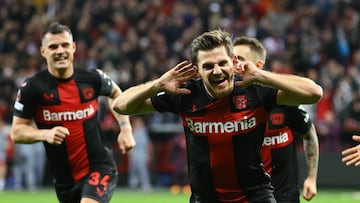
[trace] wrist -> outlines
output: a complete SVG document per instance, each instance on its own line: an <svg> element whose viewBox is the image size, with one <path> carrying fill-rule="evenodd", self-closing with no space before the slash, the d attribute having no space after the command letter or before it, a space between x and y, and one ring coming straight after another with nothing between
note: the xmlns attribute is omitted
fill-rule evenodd
<svg viewBox="0 0 360 203"><path fill-rule="evenodd" d="M47 131L42 131L42 135L41 136L40 141L44 141L47 142L47 133L48 135Z"/></svg>
<svg viewBox="0 0 360 203"><path fill-rule="evenodd" d="M153 81L153 89L152 87L153 92L157 94L157 93L165 90L165 88L164 88L166 84L166 82L164 82L164 81L161 77Z"/></svg>
<svg viewBox="0 0 360 203"><path fill-rule="evenodd" d="M118 126L123 127L131 127L131 125L129 121L121 121L117 123L120 125Z"/></svg>

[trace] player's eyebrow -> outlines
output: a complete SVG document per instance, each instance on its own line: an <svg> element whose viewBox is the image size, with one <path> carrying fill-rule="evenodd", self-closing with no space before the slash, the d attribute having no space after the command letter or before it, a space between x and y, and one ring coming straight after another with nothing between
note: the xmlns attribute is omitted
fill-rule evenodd
<svg viewBox="0 0 360 203"><path fill-rule="evenodd" d="M213 68L215 64L218 64L219 66L223 66L229 62L226 60L222 60L218 62L217 63L205 63L201 66L205 69L212 69Z"/></svg>
<svg viewBox="0 0 360 203"><path fill-rule="evenodd" d="M50 44L48 47L48 48L53 49L55 49L59 47L59 44ZM70 45L70 43L66 42L62 43L61 42L60 46L65 47L69 47Z"/></svg>

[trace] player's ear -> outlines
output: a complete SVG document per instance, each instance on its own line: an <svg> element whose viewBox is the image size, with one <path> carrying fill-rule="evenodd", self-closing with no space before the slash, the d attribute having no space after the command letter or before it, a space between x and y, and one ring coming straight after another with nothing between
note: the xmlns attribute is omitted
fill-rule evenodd
<svg viewBox="0 0 360 203"><path fill-rule="evenodd" d="M44 57L45 52L44 54L45 50L41 45L40 49L40 53L44 58L45 56Z"/></svg>
<svg viewBox="0 0 360 203"><path fill-rule="evenodd" d="M76 50L76 43L74 42L73 41L72 46L75 53Z"/></svg>
<svg viewBox="0 0 360 203"><path fill-rule="evenodd" d="M199 68L195 65L193 65L193 67L196 71L197 73L195 77L196 78L200 78L201 77L199 72Z"/></svg>
<svg viewBox="0 0 360 203"><path fill-rule="evenodd" d="M262 69L263 69L264 63L262 60L257 60L255 64L257 68Z"/></svg>
<svg viewBox="0 0 360 203"><path fill-rule="evenodd" d="M240 62L239 58L235 55L234 54L232 61L233 59L233 64L234 66L240 63Z"/></svg>

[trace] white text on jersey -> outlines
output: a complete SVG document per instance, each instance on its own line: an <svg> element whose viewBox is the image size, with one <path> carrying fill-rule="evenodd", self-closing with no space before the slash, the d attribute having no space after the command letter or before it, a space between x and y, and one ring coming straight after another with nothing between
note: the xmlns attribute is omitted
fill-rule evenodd
<svg viewBox="0 0 360 203"><path fill-rule="evenodd" d="M288 142L289 140L289 136L287 132L280 132L279 135L275 136L268 136L264 137L263 146L267 146L276 145Z"/></svg>
<svg viewBox="0 0 360 203"><path fill-rule="evenodd" d="M206 133L204 134L211 133L228 133L239 132L245 130L247 130L256 126L256 118L252 117L248 119L247 120L246 116L244 120L240 120L223 122L195 122L190 118L184 118L187 123L187 125L192 132L197 133Z"/></svg>
<svg viewBox="0 0 360 203"><path fill-rule="evenodd" d="M54 112L52 112L49 110L43 110L43 116L45 121L67 121L80 120L89 117L94 114L95 111L93 106L91 105L90 104L87 108L75 111Z"/></svg>

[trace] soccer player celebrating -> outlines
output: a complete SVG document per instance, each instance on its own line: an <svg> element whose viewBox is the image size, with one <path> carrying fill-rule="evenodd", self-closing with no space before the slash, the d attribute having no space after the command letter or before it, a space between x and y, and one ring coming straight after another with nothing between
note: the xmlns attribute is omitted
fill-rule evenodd
<svg viewBox="0 0 360 203"><path fill-rule="evenodd" d="M11 137L15 143L21 143L30 144L36 142L43 142L44 144L50 168L54 176L56 193L60 203L88 203L109 202L116 187L118 174L109 141L102 135L97 114L99 96L107 96L110 106L114 99L120 96L122 91L106 74L99 70L89 71L74 68L73 60L76 47L71 31L67 26L56 23L45 29L41 35L41 55L46 59L47 69L42 71L27 79L20 88L14 106L14 113L11 132ZM120 125L121 129L118 139L120 150L124 153L133 148L135 144L128 115L121 115L113 113ZM32 121L35 121L36 127L31 126Z"/></svg>
<svg viewBox="0 0 360 203"><path fill-rule="evenodd" d="M304 148L308 174L303 184L303 196L306 200L310 200L317 194L317 188L316 184L319 158L319 147L317 135L315 128L309 117L308 113L299 106L277 106L271 110L266 128L266 133L261 151L264 162L264 166L266 170L271 176L271 181L274 188L274 196L278 203L293 202L293 203L300 202L299 196L298 165L295 138L295 134L300 134L303 139ZM260 69L262 69L266 59L266 51L262 44L255 38L243 37L238 37L233 40L234 48L234 54L242 61L252 61Z"/></svg>
<svg viewBox="0 0 360 203"><path fill-rule="evenodd" d="M182 120L186 138L188 169L192 194L190 198L190 203L245 202L275 202L269 175L264 171L260 151L263 141L268 114L272 108L278 105L298 105L302 103L317 103L322 96L322 88L310 79L298 76L273 73L259 69L251 62L240 62L234 54L230 34L220 30L213 30L202 34L193 40L189 46L191 62L185 61L181 62L158 78L146 83L129 88L119 97L113 103L114 110L122 114L138 114L154 112L172 112L178 114Z"/></svg>

